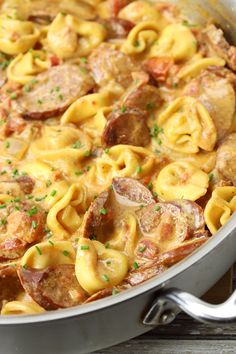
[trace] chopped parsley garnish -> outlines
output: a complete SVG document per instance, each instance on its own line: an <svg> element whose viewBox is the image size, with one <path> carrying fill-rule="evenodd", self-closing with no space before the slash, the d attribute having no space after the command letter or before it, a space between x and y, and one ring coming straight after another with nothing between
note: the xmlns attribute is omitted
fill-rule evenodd
<svg viewBox="0 0 236 354"><path fill-rule="evenodd" d="M99 211L101 215L107 215L108 212L106 208L101 208L100 211Z"/></svg>
<svg viewBox="0 0 236 354"><path fill-rule="evenodd" d="M6 225L7 224L7 220L3 218L4 219L0 219L0 225Z"/></svg>
<svg viewBox="0 0 236 354"><path fill-rule="evenodd" d="M155 211L160 211L160 209L161 209L159 205L155 205L154 208Z"/></svg>
<svg viewBox="0 0 236 354"><path fill-rule="evenodd" d="M62 100L64 99L64 96L61 94L59 94L58 97L61 101Z"/></svg>
<svg viewBox="0 0 236 354"><path fill-rule="evenodd" d="M36 245L35 247L39 255L42 255L42 252L39 246Z"/></svg>
<svg viewBox="0 0 236 354"><path fill-rule="evenodd" d="M32 199L34 198L33 195L26 195L26 199L29 199L27 200Z"/></svg>
<svg viewBox="0 0 236 354"><path fill-rule="evenodd" d="M187 21L188 20L184 20L182 21L182 25L183 25L187 27L197 27L197 25L196 24L192 24Z"/></svg>
<svg viewBox="0 0 236 354"><path fill-rule="evenodd" d="M163 133L164 129L163 131L163 128L159 128L157 124L155 123L154 122L153 127L150 134L151 137L156 138L158 137L159 133Z"/></svg>
<svg viewBox="0 0 236 354"><path fill-rule="evenodd" d="M109 282L110 279L109 278L106 274L103 274L102 277L103 280L107 282Z"/></svg>
<svg viewBox="0 0 236 354"><path fill-rule="evenodd" d="M120 109L121 112L124 113L126 112L126 107L124 106L123 105Z"/></svg>
<svg viewBox="0 0 236 354"><path fill-rule="evenodd" d="M7 150L10 146L10 143L11 142L7 141L5 143L5 147Z"/></svg>
<svg viewBox="0 0 236 354"><path fill-rule="evenodd" d="M80 60L82 63L86 64L87 63L87 59L85 57L81 57Z"/></svg>
<svg viewBox="0 0 236 354"><path fill-rule="evenodd" d="M91 168L91 166L89 165L87 166L86 167L86 171L89 171Z"/></svg>
<svg viewBox="0 0 236 354"><path fill-rule="evenodd" d="M55 246L54 245L53 241L49 240L48 242L51 246Z"/></svg>
<svg viewBox="0 0 236 354"><path fill-rule="evenodd" d="M111 265L111 261L106 261L107 266L108 265Z"/></svg>
<svg viewBox="0 0 236 354"><path fill-rule="evenodd" d="M134 262L133 267L134 269L138 269L139 268L139 264L136 262Z"/></svg>
<svg viewBox="0 0 236 354"><path fill-rule="evenodd" d="M109 154L110 150L109 148L105 148L104 151L106 154Z"/></svg>
<svg viewBox="0 0 236 354"><path fill-rule="evenodd" d="M92 235L88 237L90 238L88 239L92 240L96 240L96 236L94 235Z"/></svg>
<svg viewBox="0 0 236 354"><path fill-rule="evenodd" d="M60 91L60 87L58 86L56 86L55 89L56 92L59 92Z"/></svg>
<svg viewBox="0 0 236 354"><path fill-rule="evenodd" d="M35 206L34 206L29 210L28 209L27 214L31 217L36 214L37 214L38 210L39 209Z"/></svg>
<svg viewBox="0 0 236 354"><path fill-rule="evenodd" d="M140 247L139 247L138 251L142 253L145 251L147 247L146 246L142 246Z"/></svg>
<svg viewBox="0 0 236 354"><path fill-rule="evenodd" d="M6 160L6 161L9 165L12 164L12 161L9 159Z"/></svg>
<svg viewBox="0 0 236 354"><path fill-rule="evenodd" d="M142 167L140 166L139 165L136 169L137 174L140 174L142 171Z"/></svg>
<svg viewBox="0 0 236 354"><path fill-rule="evenodd" d="M6 208L6 204L0 204L0 209L2 209Z"/></svg>
<svg viewBox="0 0 236 354"><path fill-rule="evenodd" d="M112 289L112 295L114 295L118 294L118 291L116 289Z"/></svg>
<svg viewBox="0 0 236 354"><path fill-rule="evenodd" d="M33 220L32 223L32 228L35 229L39 226L38 225L37 221Z"/></svg>
<svg viewBox="0 0 236 354"><path fill-rule="evenodd" d="M82 175L84 172L81 170L77 170L79 171L75 171L75 175L78 176Z"/></svg>
<svg viewBox="0 0 236 354"><path fill-rule="evenodd" d="M108 248L106 249L110 248L110 246L109 242L106 242L105 244L105 248Z"/></svg>
<svg viewBox="0 0 236 354"><path fill-rule="evenodd" d="M40 99L38 99L37 102L39 105L43 104L43 101Z"/></svg>
<svg viewBox="0 0 236 354"><path fill-rule="evenodd" d="M19 172L18 169L14 168L12 171L13 177L19 176Z"/></svg>
<svg viewBox="0 0 236 354"><path fill-rule="evenodd" d="M68 257L70 253L66 250L65 250L62 252L64 256Z"/></svg>
<svg viewBox="0 0 236 354"><path fill-rule="evenodd" d="M138 40L135 40L134 45L134 47L138 47L140 44Z"/></svg>
<svg viewBox="0 0 236 354"><path fill-rule="evenodd" d="M19 197L17 197L13 199L13 202L20 202L21 200L21 198Z"/></svg>
<svg viewBox="0 0 236 354"><path fill-rule="evenodd" d="M75 142L72 146L72 148L77 149L81 148L82 146L81 142L79 140Z"/></svg>
<svg viewBox="0 0 236 354"><path fill-rule="evenodd" d="M148 104L147 102L146 108L149 110L151 110L155 108L155 104L153 102L149 102Z"/></svg>
<svg viewBox="0 0 236 354"><path fill-rule="evenodd" d="M25 84L23 88L24 92L26 92L26 93L30 91L30 86L31 85L27 84L26 85Z"/></svg>
<svg viewBox="0 0 236 354"><path fill-rule="evenodd" d="M92 152L89 150L87 151L85 151L84 156L87 157L91 156Z"/></svg>
<svg viewBox="0 0 236 354"><path fill-rule="evenodd" d="M80 249L83 250L89 250L89 246L87 245L81 245Z"/></svg>
<svg viewBox="0 0 236 354"><path fill-rule="evenodd" d="M88 72L87 68L85 67L80 67L81 72L85 74L89 73Z"/></svg>
<svg viewBox="0 0 236 354"><path fill-rule="evenodd" d="M50 194L51 196L55 196L57 192L56 190L52 190Z"/></svg>
<svg viewBox="0 0 236 354"><path fill-rule="evenodd" d="M153 183L151 182L149 182L147 186L147 187L150 191L153 187Z"/></svg>
<svg viewBox="0 0 236 354"><path fill-rule="evenodd" d="M52 182L49 180L47 180L46 183L46 187L47 187L51 186Z"/></svg>
<svg viewBox="0 0 236 354"><path fill-rule="evenodd" d="M8 171L4 170L0 172L0 175L3 175L7 173L7 172Z"/></svg>
<svg viewBox="0 0 236 354"><path fill-rule="evenodd" d="M35 201L41 201L45 199L46 199L47 195L43 195L45 196L37 197L36 196Z"/></svg>
<svg viewBox="0 0 236 354"><path fill-rule="evenodd" d="M208 176L209 178L210 183L214 178L214 174L212 173L211 172Z"/></svg>
<svg viewBox="0 0 236 354"><path fill-rule="evenodd" d="M13 100L17 98L17 94L16 93L12 93L10 96L10 100L11 99Z"/></svg>
<svg viewBox="0 0 236 354"><path fill-rule="evenodd" d="M23 267L25 269L29 268L28 267L27 264L24 264Z"/></svg>

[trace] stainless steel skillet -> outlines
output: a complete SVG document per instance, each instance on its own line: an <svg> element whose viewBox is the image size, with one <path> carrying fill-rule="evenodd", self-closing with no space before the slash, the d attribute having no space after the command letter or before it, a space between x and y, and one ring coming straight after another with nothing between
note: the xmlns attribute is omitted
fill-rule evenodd
<svg viewBox="0 0 236 354"><path fill-rule="evenodd" d="M93 303L78 307L64 310L49 312L42 315L20 316L1 316L0 321L0 354L73 354L86 353L122 342L147 331L157 324L170 322L178 311L176 304L198 319L210 322L224 323L228 321L236 321L236 294L226 303L218 307L200 303L185 292L200 296L206 291L223 275L236 259L236 215L234 215L228 223L213 237L193 254L158 277L150 280L141 285L122 293ZM212 16L227 32L236 43L236 1L225 0L221 1L198 1L179 1L180 5L193 17L200 21L205 21L208 16Z"/></svg>

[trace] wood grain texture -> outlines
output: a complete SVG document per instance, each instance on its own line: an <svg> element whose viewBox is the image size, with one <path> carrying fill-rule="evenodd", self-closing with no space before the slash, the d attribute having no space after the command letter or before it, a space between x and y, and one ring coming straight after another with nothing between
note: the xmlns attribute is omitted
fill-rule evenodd
<svg viewBox="0 0 236 354"><path fill-rule="evenodd" d="M236 325L228 325L215 327L201 323L192 319L187 315L180 313L174 322L170 325L157 327L145 334L129 341L110 348L95 352L94 354L212 354L236 354ZM219 303L225 301L236 287L236 264L233 270L229 271L204 297L204 299L215 303Z"/></svg>

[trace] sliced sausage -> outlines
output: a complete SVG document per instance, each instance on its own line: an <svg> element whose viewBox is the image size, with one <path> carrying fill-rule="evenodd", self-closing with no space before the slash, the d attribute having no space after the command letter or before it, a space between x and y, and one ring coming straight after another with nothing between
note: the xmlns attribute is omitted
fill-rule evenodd
<svg viewBox="0 0 236 354"><path fill-rule="evenodd" d="M16 259L20 257L22 257L25 252L27 244L27 243L15 237L8 237L10 238L6 238L4 241L0 243L0 259L1 261L5 260L9 260Z"/></svg>
<svg viewBox="0 0 236 354"><path fill-rule="evenodd" d="M23 194L30 194L32 191L34 187L35 181L34 183L33 179L28 176L22 176L18 177L14 180L4 180L0 181L0 193L4 193L9 192L10 195L16 197L21 197L25 195Z"/></svg>
<svg viewBox="0 0 236 354"><path fill-rule="evenodd" d="M216 168L225 179L233 183L234 186L236 186L236 133L233 133L227 136L227 137L219 147L217 151Z"/></svg>
<svg viewBox="0 0 236 354"><path fill-rule="evenodd" d="M78 98L84 95L93 88L94 82L88 71L84 72L81 67L74 64L64 64L51 67L50 69L36 76L35 81L29 92L23 92L21 96L16 101L18 107L18 111L26 118L37 119L45 119L56 115L66 110L69 105Z"/></svg>
<svg viewBox="0 0 236 354"><path fill-rule="evenodd" d="M137 108L143 111L145 111L150 112L151 110L159 108L162 102L160 96L159 91L155 86L149 85L143 85L140 87L135 87L130 91L129 89L128 92L123 98L120 103L122 107L131 108Z"/></svg>
<svg viewBox="0 0 236 354"><path fill-rule="evenodd" d="M27 176L21 176L17 178L16 177L16 181L20 186L21 190L26 194L28 194L32 193L35 183L33 179L31 177Z"/></svg>
<svg viewBox="0 0 236 354"><path fill-rule="evenodd" d="M228 77L219 77L218 72L210 71L204 71L201 75L191 81L185 88L184 93L190 96L197 98L205 107L208 111L216 127L218 140L222 139L229 131L232 124L233 118L235 111L235 92L233 87Z"/></svg>
<svg viewBox="0 0 236 354"><path fill-rule="evenodd" d="M147 205L136 212L141 232L146 236L152 236L158 240L160 247L165 249L172 247L177 244L181 243L189 237L189 229L187 219L179 206L175 205L165 202L167 203L159 203Z"/></svg>
<svg viewBox="0 0 236 354"><path fill-rule="evenodd" d="M101 226L109 221L110 217L109 210L108 206L109 202L110 191L103 191L95 200L90 206L86 214L85 215L83 225L83 234L82 236L86 238L90 238L97 237L99 232L101 232Z"/></svg>
<svg viewBox="0 0 236 354"><path fill-rule="evenodd" d="M130 272L127 277L124 281L133 286L140 284L147 280L151 279L152 277L157 276L163 273L167 268L163 265L155 261L150 261L152 262L148 262L143 265L142 265L137 269Z"/></svg>
<svg viewBox="0 0 236 354"><path fill-rule="evenodd" d="M236 71L236 47L230 45L225 38L222 29L218 28L213 24L210 24L202 33L202 38L203 44L207 46L209 52L212 56L212 52L226 61L228 65L232 70Z"/></svg>
<svg viewBox="0 0 236 354"><path fill-rule="evenodd" d="M205 225L204 215L203 213L203 209L196 203L188 200L180 199L181 200L176 200L171 203L173 204L180 207L184 214L187 219L188 225L190 229L190 233L193 235L194 232L204 229Z"/></svg>
<svg viewBox="0 0 236 354"><path fill-rule="evenodd" d="M155 203L155 199L154 199L152 194L149 189L144 186L143 184L136 180L131 178L127 178L117 177L112 179L112 184L113 190L115 194L116 198L119 204L126 206L139 206L143 204L144 205Z"/></svg>
<svg viewBox="0 0 236 354"><path fill-rule="evenodd" d="M102 144L107 147L120 144L125 144L137 146L146 146L150 140L150 136L148 128L146 121L146 117L145 113L138 109L132 108L126 108L125 110L117 109L110 113L108 117L108 121L103 132L102 139Z"/></svg>
<svg viewBox="0 0 236 354"><path fill-rule="evenodd" d="M107 43L103 43L97 48L93 52L89 58L89 64L91 71L93 77L96 83L100 86L104 86L108 84L112 81L116 82L127 88L131 84L132 80L132 72L139 71L137 66L130 57L118 50L112 45Z"/></svg>
<svg viewBox="0 0 236 354"><path fill-rule="evenodd" d="M23 290L19 279L16 270L16 268L12 266L2 266L0 269L0 308L2 307L3 303L3 301L10 301L14 300L19 293L19 292Z"/></svg>
<svg viewBox="0 0 236 354"><path fill-rule="evenodd" d="M170 70L174 65L174 60L168 57L153 57L145 61L143 66L145 71L151 75L157 82L161 83L165 83L168 77Z"/></svg>
<svg viewBox="0 0 236 354"><path fill-rule="evenodd" d="M142 237L144 238L141 238L136 247L135 252L137 258L146 259L152 260L157 258L157 257L160 253L160 248L157 244L157 243L148 238Z"/></svg>
<svg viewBox="0 0 236 354"><path fill-rule="evenodd" d="M84 303L88 303L98 300L102 299L108 296L112 295L113 288L105 288L90 296Z"/></svg>
<svg viewBox="0 0 236 354"><path fill-rule="evenodd" d="M66 264L61 264L59 265L51 266L43 270L33 269L24 269L23 267L19 267L18 274L23 287L28 294L42 307L47 310L51 310L70 307L78 305L85 301L87 297L85 292L79 284L75 275L74 265Z"/></svg>
<svg viewBox="0 0 236 354"><path fill-rule="evenodd" d="M181 245L175 248L161 254L158 259L157 261L165 266L169 267L176 263L180 261L189 255L208 240L210 238L205 235L203 233L203 235L185 242Z"/></svg>
<svg viewBox="0 0 236 354"><path fill-rule="evenodd" d="M125 38L127 37L130 31L134 26L134 23L131 22L127 20L116 18L108 18L110 19L105 19L100 22L105 26L108 35L108 39Z"/></svg>
<svg viewBox="0 0 236 354"><path fill-rule="evenodd" d="M7 121L5 129L5 136L7 137L11 135L11 134L15 132L19 134L24 130L27 124L26 122L21 115L14 111L10 113L7 119Z"/></svg>

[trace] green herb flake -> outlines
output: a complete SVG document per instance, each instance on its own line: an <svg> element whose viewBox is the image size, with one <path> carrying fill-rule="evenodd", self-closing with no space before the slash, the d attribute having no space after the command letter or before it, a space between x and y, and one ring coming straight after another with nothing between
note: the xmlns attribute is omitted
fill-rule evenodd
<svg viewBox="0 0 236 354"><path fill-rule="evenodd" d="M52 190L50 194L50 196L55 196L57 192L56 190Z"/></svg>
<svg viewBox="0 0 236 354"><path fill-rule="evenodd" d="M105 148L104 151L106 154L109 154L110 150L109 148Z"/></svg>
<svg viewBox="0 0 236 354"><path fill-rule="evenodd" d="M43 101L40 99L38 99L37 102L40 106L41 105L43 104Z"/></svg>
<svg viewBox="0 0 236 354"><path fill-rule="evenodd" d="M106 261L107 266L108 265L111 265L111 261Z"/></svg>
<svg viewBox="0 0 236 354"><path fill-rule="evenodd" d="M87 166L86 167L86 171L89 171L91 168L91 166L89 165Z"/></svg>
<svg viewBox="0 0 236 354"><path fill-rule="evenodd" d="M3 175L7 173L7 172L8 171L4 170L0 172L0 175Z"/></svg>
<svg viewBox="0 0 236 354"><path fill-rule="evenodd" d="M69 251L65 250L62 252L64 256L68 257L70 255Z"/></svg>
<svg viewBox="0 0 236 354"><path fill-rule="evenodd" d="M21 198L19 197L17 197L13 199L13 202L20 202L21 200Z"/></svg>
<svg viewBox="0 0 236 354"><path fill-rule="evenodd" d="M23 265L24 270L25 268L25 271L28 267L26 263Z"/></svg>
<svg viewBox="0 0 236 354"><path fill-rule="evenodd" d="M121 112L124 113L126 112L126 107L124 106L123 105L120 109Z"/></svg>
<svg viewBox="0 0 236 354"><path fill-rule="evenodd" d="M52 246L54 246L54 242L50 240L47 242Z"/></svg>
<svg viewBox="0 0 236 354"><path fill-rule="evenodd" d="M10 164L8 165L12 164L12 161L10 159L8 159L6 160L7 164Z"/></svg>
<svg viewBox="0 0 236 354"><path fill-rule="evenodd" d="M142 172L142 167L140 166L139 165L136 169L136 173L139 174Z"/></svg>
<svg viewBox="0 0 236 354"><path fill-rule="evenodd" d="M23 90L26 94L27 93L30 91L30 86L31 85L28 84L24 85Z"/></svg>
<svg viewBox="0 0 236 354"><path fill-rule="evenodd" d="M39 255L42 255L42 252L39 246L36 245L35 247Z"/></svg>
<svg viewBox="0 0 236 354"><path fill-rule="evenodd" d="M7 224L7 220L4 218L2 219L0 219L0 225L6 225Z"/></svg>
<svg viewBox="0 0 236 354"><path fill-rule="evenodd" d="M134 47L139 47L140 44L138 40L135 40L134 45Z"/></svg>
<svg viewBox="0 0 236 354"><path fill-rule="evenodd" d="M101 215L107 215L108 212L106 208L101 208L100 211L99 211Z"/></svg>
<svg viewBox="0 0 236 354"><path fill-rule="evenodd" d="M189 23L187 20L183 20L182 23L183 26L190 27L197 27L197 25L195 24Z"/></svg>
<svg viewBox="0 0 236 354"><path fill-rule="evenodd" d="M52 184L53 183L49 180L46 181L46 186L47 188L51 186Z"/></svg>
<svg viewBox="0 0 236 354"><path fill-rule="evenodd" d="M112 289L112 295L114 295L118 294L118 291L116 289Z"/></svg>
<svg viewBox="0 0 236 354"><path fill-rule="evenodd" d="M161 207L159 205L155 205L154 208L155 211L160 211Z"/></svg>
<svg viewBox="0 0 236 354"><path fill-rule="evenodd" d="M87 59L85 57L81 57L80 60L83 64L86 64L87 63Z"/></svg>
<svg viewBox="0 0 236 354"><path fill-rule="evenodd" d="M83 175L84 172L81 170L77 170L79 171L75 171L75 175L78 176Z"/></svg>
<svg viewBox="0 0 236 354"><path fill-rule="evenodd" d="M58 97L58 99L63 100L64 98L65 97L61 94L59 94Z"/></svg>
<svg viewBox="0 0 236 354"><path fill-rule="evenodd" d="M210 182L213 181L214 177L214 174L212 173L211 172L208 176Z"/></svg>
<svg viewBox="0 0 236 354"><path fill-rule="evenodd" d="M133 265L133 267L135 270L139 268L139 264L136 262L134 262Z"/></svg>
<svg viewBox="0 0 236 354"><path fill-rule="evenodd" d="M89 250L89 246L87 245L81 245L80 249L83 250Z"/></svg>
<svg viewBox="0 0 236 354"><path fill-rule="evenodd" d="M92 154L93 153L89 150L87 151L85 151L84 156L86 157L90 157Z"/></svg>
<svg viewBox="0 0 236 354"><path fill-rule="evenodd" d="M6 204L0 204L0 209L2 209L6 208Z"/></svg>
<svg viewBox="0 0 236 354"><path fill-rule="evenodd" d="M149 104L148 102L146 106L147 110L151 110L155 108L155 104L153 102L149 102Z"/></svg>
<svg viewBox="0 0 236 354"><path fill-rule="evenodd" d="M153 187L153 183L151 182L149 182L147 186L147 187L150 191Z"/></svg>
<svg viewBox="0 0 236 354"><path fill-rule="evenodd" d="M11 142L7 141L5 143L5 147L7 150L10 146L10 143Z"/></svg>
<svg viewBox="0 0 236 354"><path fill-rule="evenodd" d="M26 195L26 199L29 200L34 198L34 196L32 195Z"/></svg>
<svg viewBox="0 0 236 354"><path fill-rule="evenodd" d="M146 246L142 246L140 247L139 247L138 251L142 253L145 251L147 247Z"/></svg>
<svg viewBox="0 0 236 354"><path fill-rule="evenodd" d="M109 277L105 274L103 274L102 277L103 280L107 282L109 282L110 281Z"/></svg>
<svg viewBox="0 0 236 354"><path fill-rule="evenodd" d="M32 228L35 229L39 226L38 225L37 221L33 220L32 223Z"/></svg>
<svg viewBox="0 0 236 354"><path fill-rule="evenodd" d="M18 169L14 168L12 171L13 177L19 176L19 172Z"/></svg>
<svg viewBox="0 0 236 354"><path fill-rule="evenodd" d="M15 100L17 98L17 94L16 93L13 93L10 95L10 99Z"/></svg>
<svg viewBox="0 0 236 354"><path fill-rule="evenodd" d="M82 145L80 141L79 140L75 142L72 146L73 149L78 149L82 147Z"/></svg>
<svg viewBox="0 0 236 354"><path fill-rule="evenodd" d="M38 210L39 209L35 206L34 206L29 210L28 209L27 214L31 217L36 214L37 214Z"/></svg>
<svg viewBox="0 0 236 354"><path fill-rule="evenodd" d="M34 198L36 199L34 200L38 202L43 200L46 199L47 195L43 195L45 196L38 197Z"/></svg>
<svg viewBox="0 0 236 354"><path fill-rule="evenodd" d="M110 248L110 246L109 242L106 242L105 244L105 248L108 248L106 249Z"/></svg>

